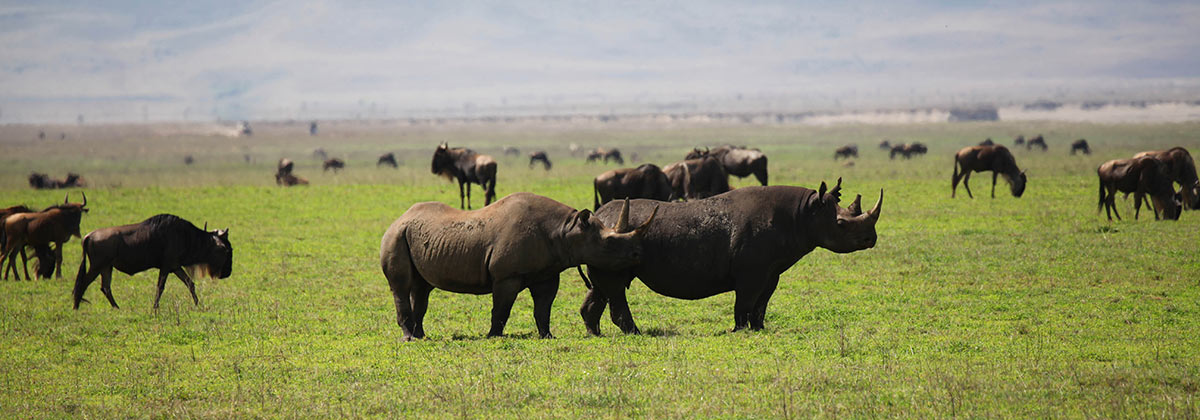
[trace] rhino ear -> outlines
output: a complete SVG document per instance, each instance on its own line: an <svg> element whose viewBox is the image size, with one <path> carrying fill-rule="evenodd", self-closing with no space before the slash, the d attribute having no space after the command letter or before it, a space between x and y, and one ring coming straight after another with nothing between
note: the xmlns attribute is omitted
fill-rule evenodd
<svg viewBox="0 0 1200 420"><path fill-rule="evenodd" d="M591 220L592 212L584 208L575 215L575 222L582 228L589 228L592 224Z"/></svg>
<svg viewBox="0 0 1200 420"><path fill-rule="evenodd" d="M819 187L818 192L818 198L823 198L827 190L827 186L825 182L823 181L822 181Z"/></svg>

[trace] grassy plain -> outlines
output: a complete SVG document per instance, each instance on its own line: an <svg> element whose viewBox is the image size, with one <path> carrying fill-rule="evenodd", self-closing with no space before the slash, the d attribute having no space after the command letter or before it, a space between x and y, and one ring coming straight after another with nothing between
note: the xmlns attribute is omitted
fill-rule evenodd
<svg viewBox="0 0 1200 420"><path fill-rule="evenodd" d="M308 137L305 124L257 124L255 137L234 139L173 133L161 126L49 127L46 141L36 141L37 126L0 126L0 205L46 206L62 200L64 191L32 191L24 179L32 169L62 177L69 170L81 172L90 183L83 231L139 221L163 211L215 227L229 227L236 260L232 278L197 282L202 306L193 307L183 285L172 277L158 312L151 311L155 274L114 275L114 293L122 309L110 310L95 284L80 311L71 310L69 293L79 259L79 240L67 244L64 280L0 282L0 417L398 417L804 418L862 417L1199 417L1200 404L1200 213L1188 212L1177 222L1133 221L1129 201L1119 203L1125 222L1109 222L1096 214L1096 165L1105 160L1178 144L1200 153L1200 124L1124 125L1042 123L799 126L785 125L515 125L405 126L394 124L326 123L318 137ZM535 340L531 300L521 295L503 339L485 339L491 298L434 292L426 324L431 339L403 344L378 259L379 238L390 223L414 202L436 200L457 205L456 186L428 173L429 155L440 140L494 154L500 161L499 195L530 190L581 208L591 206L590 178L605 169L567 155L567 145L616 146L657 164L671 163L694 145L730 142L761 147L770 157L771 183L813 187L841 176L846 191L872 203L880 187L886 190L877 248L845 256L818 249L786 273L768 311L766 331L732 333L732 293L696 302L662 298L635 281L629 299L643 336L623 336L605 317L603 338L588 337L577 312L585 288L571 270L565 273L551 321L557 340ZM1050 152L1015 151L1031 180L1024 198L1011 198L1002 180L991 200L988 175L973 177L975 199L949 197L952 152L990 136L1007 145L1015 134L1045 133ZM891 162L875 145L882 138L929 143L928 156ZM297 159L297 173L313 182L307 188L276 188L271 177L277 158ZM528 169L522 158L500 156L501 145L549 151L554 170ZM323 173L310 152L319 147L349 163L342 174ZM861 156L851 168L831 159L834 147L857 142ZM1096 154L1069 157L1067 143L1087 137ZM404 163L400 169L374 167L375 156L395 151Z"/></svg>

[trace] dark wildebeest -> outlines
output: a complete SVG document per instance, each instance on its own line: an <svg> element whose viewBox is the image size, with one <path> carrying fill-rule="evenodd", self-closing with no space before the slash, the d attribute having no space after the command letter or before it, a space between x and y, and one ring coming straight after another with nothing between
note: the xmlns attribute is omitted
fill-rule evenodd
<svg viewBox="0 0 1200 420"><path fill-rule="evenodd" d="M878 149L890 150L892 146L891 147L890 141L885 139L881 141L878 145Z"/></svg>
<svg viewBox="0 0 1200 420"><path fill-rule="evenodd" d="M972 146L961 149L955 156L954 167L952 178L952 198L955 197L957 185L961 179L970 198L973 198L968 182L971 172L993 171L992 198L994 198L997 176L1003 176L1009 184L1011 194L1015 197L1021 197L1026 188L1027 178L1024 172L1019 169L1011 152L1004 145L995 145L991 146Z"/></svg>
<svg viewBox="0 0 1200 420"><path fill-rule="evenodd" d="M636 168L623 168L606 171L594 179L594 209L599 209L601 205L616 199L632 198L641 198L662 201L669 201L677 198L674 194L670 181L664 172L655 164L644 164Z"/></svg>
<svg viewBox="0 0 1200 420"><path fill-rule="evenodd" d="M1134 193L1135 220L1138 218L1142 202L1148 194L1153 202L1156 220L1161 213L1164 219L1173 220L1178 218L1178 208L1174 196L1173 182L1165 164L1149 155L1130 159L1111 160L1100 165L1097 169L1099 180L1099 194L1098 211L1105 210L1110 221L1114 213L1121 218L1115 206L1115 192L1120 191L1126 193Z"/></svg>
<svg viewBox="0 0 1200 420"><path fill-rule="evenodd" d="M519 149L515 147L511 146L504 146L503 149L503 155L508 156L518 156L520 153Z"/></svg>
<svg viewBox="0 0 1200 420"><path fill-rule="evenodd" d="M83 213L88 212L86 194L83 194L83 203L69 203L69 194L62 204L50 207L39 212L17 213L6 217L3 224L5 241L3 245L4 255L0 259L0 267L4 260L8 259L8 267L3 275L6 280L10 269L14 276L17 275L15 264L17 252L21 255L25 276L29 279L25 246L37 247L55 245L55 257L57 276L61 278L62 245L72 236L80 237L79 227Z"/></svg>
<svg viewBox="0 0 1200 420"><path fill-rule="evenodd" d="M491 203L495 196L495 188L497 169L496 161L490 156L479 154L469 149L463 148L449 148L447 144L443 143L435 150L432 161L432 173L457 181L460 191L460 208L470 209L470 183L477 183L485 190L485 206ZM464 184L466 185L465 194L464 202Z"/></svg>
<svg viewBox="0 0 1200 420"><path fill-rule="evenodd" d="M68 173L66 180L54 179L45 174L34 172L28 177L29 185L35 189L59 189L77 187L82 187L86 186L86 182L82 179L80 175L73 173Z"/></svg>
<svg viewBox="0 0 1200 420"><path fill-rule="evenodd" d="M983 146L990 146L995 145L994 141L990 138L986 138L986 139L978 145Z"/></svg>
<svg viewBox="0 0 1200 420"><path fill-rule="evenodd" d="M874 247L876 240L875 225L880 215L882 197L868 213L862 215L859 198L848 208L838 207L840 185L828 192L823 182L819 191L789 186L756 186L741 188L704 200L662 203L646 200L631 201L629 221L646 220L653 206L661 204L661 213L642 239L642 262L630 269L620 270L588 266L591 287L581 308L581 314L589 333L599 335L599 321L606 305L610 308L613 322L625 333L639 333L626 301L625 291L635 276L658 294L683 299L700 299L730 291L735 291L735 329L762 329L767 304L776 288L780 275L808 253L819 247L839 253L847 253ZM603 205L595 216L607 223L618 218L616 202Z"/></svg>
<svg viewBox="0 0 1200 420"><path fill-rule="evenodd" d="M607 164L611 160L615 161L618 164L624 164L624 159L619 149L613 149L597 148L588 153L586 160L588 162L595 162L603 159L603 162Z"/></svg>
<svg viewBox="0 0 1200 420"><path fill-rule="evenodd" d="M910 159L914 155L922 155L926 153L928 149L924 144L918 142L916 143L910 143L897 145L893 145L890 151L889 158L893 160L898 153L906 159Z"/></svg>
<svg viewBox="0 0 1200 420"><path fill-rule="evenodd" d="M253 136L253 131L248 121L242 121L239 126L239 134L243 136Z"/></svg>
<svg viewBox="0 0 1200 420"><path fill-rule="evenodd" d="M671 184L673 198L696 199L704 198L723 193L731 190L727 174L722 164L714 157L710 155L704 155L703 157L677 162L667 166L663 170Z"/></svg>
<svg viewBox="0 0 1200 420"><path fill-rule="evenodd" d="M1023 135L1018 135L1018 136L1014 138L1014 145L1016 146L1020 146L1025 145L1026 141Z"/></svg>
<svg viewBox="0 0 1200 420"><path fill-rule="evenodd" d="M192 165L195 161L194 157L191 155L186 155L184 159L185 166L186 165Z"/></svg>
<svg viewBox="0 0 1200 420"><path fill-rule="evenodd" d="M332 158L324 161L323 166L323 172L327 171L331 169L336 173L345 167L345 163L342 159L338 158Z"/></svg>
<svg viewBox="0 0 1200 420"><path fill-rule="evenodd" d="M550 170L552 166L552 162L549 160L548 156L545 151L536 151L530 153L529 158L529 168L533 169L532 168L536 162L541 162L545 170Z"/></svg>
<svg viewBox="0 0 1200 420"><path fill-rule="evenodd" d="M377 167L384 165L388 165L394 168L398 168L398 163L395 157L394 153L390 152L379 156L377 163Z"/></svg>
<svg viewBox="0 0 1200 420"><path fill-rule="evenodd" d="M839 158L844 158L848 159L852 157L858 157L858 150L856 145L847 145L840 147L835 150L834 159L835 161Z"/></svg>
<svg viewBox="0 0 1200 420"><path fill-rule="evenodd" d="M559 273L568 268L584 264L616 271L625 269L639 261L640 238L650 224L651 217L637 229L631 229L628 223L628 205L612 229L595 219L589 210L578 211L551 199L529 193L514 193L481 210L462 211L438 202L416 203L391 225L382 238L380 256L382 269L391 288L397 313L397 323L402 329L405 340L424 337L423 319L428 305L429 294L435 288L457 293L492 294L493 304L489 337L501 336L517 294L528 287L534 300L534 317L540 338L550 338L550 311L559 286Z"/></svg>
<svg viewBox="0 0 1200 420"><path fill-rule="evenodd" d="M1043 151L1047 151L1048 147L1042 135L1040 134L1028 140L1025 143L1027 150L1031 150L1035 147L1039 147Z"/></svg>
<svg viewBox="0 0 1200 420"><path fill-rule="evenodd" d="M287 158L281 158L277 166L277 175L282 175L291 174L294 168L294 162Z"/></svg>
<svg viewBox="0 0 1200 420"><path fill-rule="evenodd" d="M314 136L317 135L318 131L318 124L316 121L312 121L309 128L310 136Z"/></svg>
<svg viewBox="0 0 1200 420"><path fill-rule="evenodd" d="M88 234L82 241L82 256L73 291L74 308L78 309L86 290L98 275L102 276L101 289L113 308L119 308L111 292L111 276L114 268L126 274L131 275L154 268L159 269L154 306L156 310L169 274L174 273L188 288L195 305L199 305L192 277L186 269L193 269L203 275L216 275L220 280L231 276L233 251L228 235L228 229L211 231L202 230L186 220L170 214L159 214L140 223L99 229ZM86 264L90 258L91 262L90 270Z"/></svg>
<svg viewBox="0 0 1200 420"><path fill-rule="evenodd" d="M1077 151L1081 152L1086 155L1090 155L1091 151L1088 142L1084 139L1078 139L1071 144L1070 154L1075 155Z"/></svg>
<svg viewBox="0 0 1200 420"><path fill-rule="evenodd" d="M1172 180L1181 186L1179 193L1183 200L1183 208L1200 209L1200 179L1198 179L1195 163L1189 152L1181 147L1174 147L1164 151L1150 151L1138 153L1135 157L1149 156L1157 159L1165 164L1166 169Z"/></svg>
<svg viewBox="0 0 1200 420"><path fill-rule="evenodd" d="M694 149L686 155L684 159L694 159L706 154L711 155L719 161L726 173L742 178L752 175L765 187L768 183L768 159L759 149L749 149L743 146L724 145L710 151L706 150Z"/></svg>
<svg viewBox="0 0 1200 420"><path fill-rule="evenodd" d="M290 173L282 174L277 173L275 177L277 185L286 186L309 185L309 181L307 179L295 175Z"/></svg>
<svg viewBox="0 0 1200 420"><path fill-rule="evenodd" d="M38 260L34 274L38 277L50 279L54 273L56 259L52 248L48 245L42 245L34 246L35 256ZM7 208L0 209L0 267L3 267L5 245L7 241L4 227L5 225L5 219L9 216L20 213L28 213L35 212L30 208L23 205L19 205ZM15 267L12 273L16 274Z"/></svg>
<svg viewBox="0 0 1200 420"><path fill-rule="evenodd" d="M7 240L5 234L5 221L9 216L20 213L27 213L34 212L34 210L24 205L18 205L6 208L0 210L0 269L3 269L3 262L7 254L7 250L6 246Z"/></svg>

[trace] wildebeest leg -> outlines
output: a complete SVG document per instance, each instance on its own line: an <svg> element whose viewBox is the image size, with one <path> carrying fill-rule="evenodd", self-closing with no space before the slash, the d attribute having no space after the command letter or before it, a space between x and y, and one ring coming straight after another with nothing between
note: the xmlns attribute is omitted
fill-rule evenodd
<svg viewBox="0 0 1200 420"><path fill-rule="evenodd" d="M154 310L159 308L159 302L164 289L169 272L165 270L160 270L156 287L156 294L153 306Z"/></svg>
<svg viewBox="0 0 1200 420"><path fill-rule="evenodd" d="M1110 193L1108 199L1108 205L1112 212L1116 217L1118 221L1121 220L1121 217L1118 210L1115 206L1115 197L1114 190L1110 188Z"/></svg>
<svg viewBox="0 0 1200 420"><path fill-rule="evenodd" d="M195 306L199 306L199 301L197 295L195 291L194 282L188 273L181 267L176 269L174 273L188 288L190 293L193 298L194 304Z"/></svg>
<svg viewBox="0 0 1200 420"><path fill-rule="evenodd" d="M56 242L55 256L56 260L56 278L61 279L62 277L62 263L63 259L62 254L62 247L64 244L64 242Z"/></svg>
<svg viewBox="0 0 1200 420"><path fill-rule="evenodd" d="M1134 193L1135 220L1139 220L1140 209L1144 196L1141 192Z"/></svg>
<svg viewBox="0 0 1200 420"><path fill-rule="evenodd" d="M413 338L421 339L427 337L423 328L423 322L428 306L429 295L434 288L422 279L413 279L410 293L410 297L412 308L413 332Z"/></svg>
<svg viewBox="0 0 1200 420"><path fill-rule="evenodd" d="M24 272L26 279L31 281L35 279L29 275L28 270L28 260L26 250L25 251L26 246L22 245L20 248L20 254L22 262ZM14 273L15 275L15 268Z"/></svg>
<svg viewBox="0 0 1200 420"><path fill-rule="evenodd" d="M119 308L112 294L111 288L112 266L102 269L101 274L102 280L101 289L113 308L118 309Z"/></svg>
<svg viewBox="0 0 1200 420"><path fill-rule="evenodd" d="M460 179L458 182L458 186L460 191L460 209L465 209L466 207L465 208L466 201L465 203L464 196L463 183ZM467 192L469 193L469 189Z"/></svg>
<svg viewBox="0 0 1200 420"><path fill-rule="evenodd" d="M585 323L585 327L590 334L597 336L601 335L599 327L599 323L608 302L608 298L594 288L589 290L580 309L580 313Z"/></svg>
<svg viewBox="0 0 1200 420"><path fill-rule="evenodd" d="M967 192L969 197L973 199L973 195L969 187L969 178L972 171L964 170L963 177L962 181L963 185Z"/></svg>
<svg viewBox="0 0 1200 420"><path fill-rule="evenodd" d="M959 165L956 158L954 165L954 169L952 175L952 198L956 197L956 189L961 177L959 170Z"/></svg>
<svg viewBox="0 0 1200 420"><path fill-rule="evenodd" d="M995 188L997 181L998 172L993 171L993 175L991 193L991 198L995 199Z"/></svg>
<svg viewBox="0 0 1200 420"><path fill-rule="evenodd" d="M493 305L491 319L491 328L487 336L490 337L498 337L503 336L503 331L511 312L513 304L518 294L523 289L521 278L515 278L500 279L496 280L493 286Z"/></svg>
<svg viewBox="0 0 1200 420"><path fill-rule="evenodd" d="M755 331L764 329L765 312L769 301L777 287L779 279L779 275L774 275L769 279L769 283L761 293L756 303L755 303L753 312L750 317L750 328Z"/></svg>
<svg viewBox="0 0 1200 420"><path fill-rule="evenodd" d="M531 286L530 290L534 303L534 317L540 338L554 338L550 330L550 318L552 305L557 293L559 286L559 282L558 275L556 274L551 277Z"/></svg>

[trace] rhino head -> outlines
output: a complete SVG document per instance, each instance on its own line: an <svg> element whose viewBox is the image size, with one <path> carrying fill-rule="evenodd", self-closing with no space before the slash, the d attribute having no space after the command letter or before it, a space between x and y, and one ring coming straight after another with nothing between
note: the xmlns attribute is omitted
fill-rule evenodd
<svg viewBox="0 0 1200 420"><path fill-rule="evenodd" d="M880 197L872 209L864 214L861 209L861 195L857 195L849 207L843 208L839 206L841 178L836 186L827 192L826 183L822 183L817 194L808 203L810 219L808 229L815 234L816 245L838 253L847 253L871 248L876 244L877 236L875 228L881 211L883 190L880 191Z"/></svg>
<svg viewBox="0 0 1200 420"><path fill-rule="evenodd" d="M648 219L638 227L631 228L628 221L630 209L629 200L626 198L616 225L611 228L607 227L587 209L581 210L575 214L565 227L564 238L566 250L570 253L572 265L584 264L607 270L622 270L639 263L642 249L641 237L651 224L658 210L657 205Z"/></svg>

